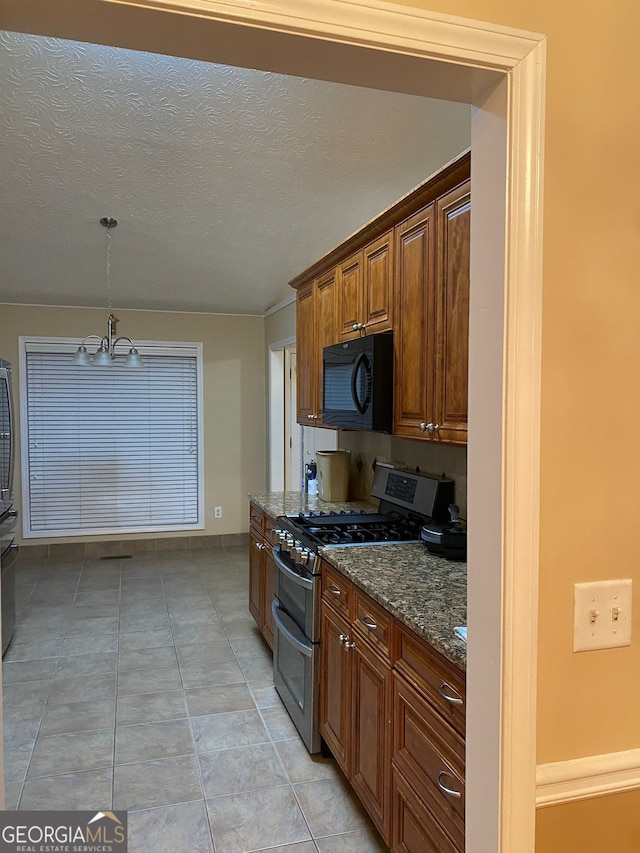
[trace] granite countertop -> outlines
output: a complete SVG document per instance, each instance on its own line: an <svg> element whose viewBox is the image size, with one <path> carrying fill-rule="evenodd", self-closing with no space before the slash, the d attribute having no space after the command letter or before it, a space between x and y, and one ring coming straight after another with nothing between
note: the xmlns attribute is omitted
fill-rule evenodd
<svg viewBox="0 0 640 853"><path fill-rule="evenodd" d="M459 668L466 670L466 643L455 636L454 627L466 626L467 566L466 562L454 562L429 554L421 544L404 544L321 548L320 552L325 559L390 612L401 622L414 631ZM298 492L280 492L249 495L267 514L274 516L292 514L307 510L376 509L376 505L363 502L326 503L313 496Z"/></svg>
<svg viewBox="0 0 640 853"><path fill-rule="evenodd" d="M269 515L273 517L284 515L294 515L304 511L335 511L356 509L377 510L377 504L370 503L363 501L327 502L323 501L316 495L310 495L304 492L296 491L290 492L255 493L249 495L250 500L255 502Z"/></svg>
<svg viewBox="0 0 640 853"><path fill-rule="evenodd" d="M454 562L429 554L421 543L378 546L335 547L321 549L322 556L365 592L462 670L466 670L466 643L455 636L454 627L466 626L467 566L465 562Z"/></svg>

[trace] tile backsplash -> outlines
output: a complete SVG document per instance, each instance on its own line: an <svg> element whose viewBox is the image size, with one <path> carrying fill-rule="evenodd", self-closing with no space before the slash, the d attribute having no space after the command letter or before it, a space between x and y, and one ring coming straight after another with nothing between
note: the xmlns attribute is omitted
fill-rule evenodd
<svg viewBox="0 0 640 853"><path fill-rule="evenodd" d="M460 507L462 517L466 519L467 503L467 460L466 447L440 445L378 433L353 431L339 431L338 448L351 451L349 490L350 499L370 500L373 483L376 460L398 463L403 463L409 470L419 467L421 471L440 475L444 474L455 482L455 501Z"/></svg>

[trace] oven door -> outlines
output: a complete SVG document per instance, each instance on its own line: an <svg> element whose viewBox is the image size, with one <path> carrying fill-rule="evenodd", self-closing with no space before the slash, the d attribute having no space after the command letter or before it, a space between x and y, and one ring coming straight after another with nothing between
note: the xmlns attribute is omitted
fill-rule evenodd
<svg viewBox="0 0 640 853"><path fill-rule="evenodd" d="M276 564L275 583L275 595L281 606L309 640L316 643L319 639L319 577L308 574L301 574L287 559L276 545L273 549L273 556Z"/></svg>
<svg viewBox="0 0 640 853"><path fill-rule="evenodd" d="M271 606L274 620L274 685L309 752L315 753L320 751L320 738L318 722L319 694L319 645L311 642L306 638L299 627L280 606L276 598Z"/></svg>

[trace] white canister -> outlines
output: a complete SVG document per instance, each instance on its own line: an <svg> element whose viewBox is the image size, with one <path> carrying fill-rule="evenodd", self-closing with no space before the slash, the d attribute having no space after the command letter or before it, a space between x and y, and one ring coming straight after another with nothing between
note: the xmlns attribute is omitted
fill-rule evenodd
<svg viewBox="0 0 640 853"><path fill-rule="evenodd" d="M318 498L327 502L343 502L348 500L349 471L350 451L340 450L316 451L318 490Z"/></svg>

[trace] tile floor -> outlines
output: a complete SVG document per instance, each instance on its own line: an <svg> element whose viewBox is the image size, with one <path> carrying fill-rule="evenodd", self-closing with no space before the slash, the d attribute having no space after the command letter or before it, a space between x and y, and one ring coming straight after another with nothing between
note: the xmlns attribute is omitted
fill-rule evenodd
<svg viewBox="0 0 640 853"><path fill-rule="evenodd" d="M6 807L24 809L127 809L129 813L129 853L236 853L267 850L279 853L380 853L386 850L332 759L309 756L272 686L270 653L247 610L248 565L246 547L214 550L157 552L119 561L22 561L18 574L18 620L14 640L3 662L3 676Z"/></svg>

